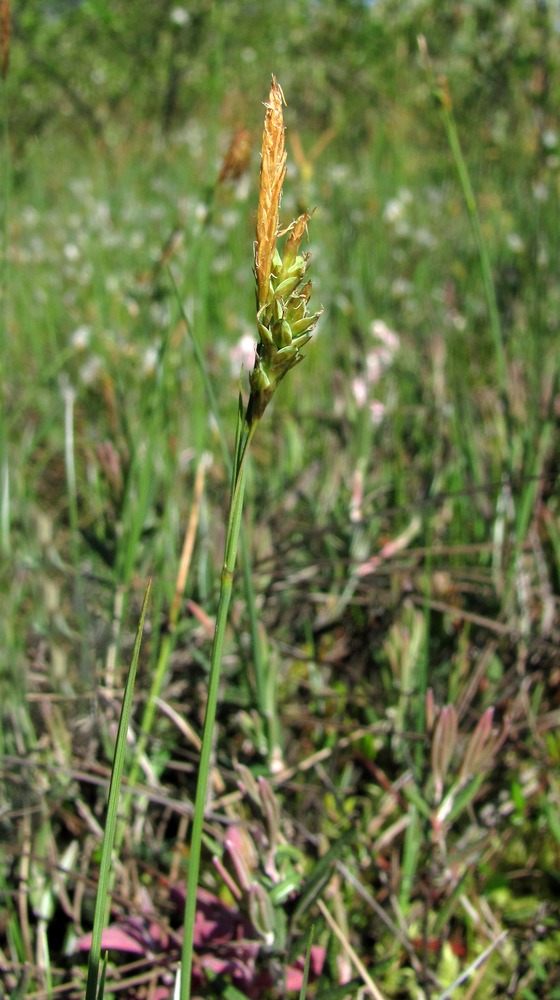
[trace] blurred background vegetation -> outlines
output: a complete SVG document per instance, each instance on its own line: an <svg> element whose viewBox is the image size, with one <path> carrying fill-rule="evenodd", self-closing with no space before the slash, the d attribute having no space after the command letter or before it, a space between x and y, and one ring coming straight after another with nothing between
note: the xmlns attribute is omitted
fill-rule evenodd
<svg viewBox="0 0 560 1000"><path fill-rule="evenodd" d="M158 124L163 133L193 118L210 118L227 124L229 115L257 118L253 98L272 64L278 77L284 79L299 120L310 130L335 126L343 138L359 143L371 135L380 119L388 128L387 115L395 103L426 103L417 71L417 36L425 33L434 59L443 59L459 111L468 108L474 121L483 121L489 137L513 139L513 132L531 108L537 119L556 105L557 4L500 0L493 4L451 2L441 7L428 2L367 3L350 0L336 2L230 3L191 2L185 5L154 1L132 15L128 3L28 1L23 8L15 7L9 88L14 136L19 142L67 127L70 135L111 141L110 126L133 129L148 122Z"/></svg>

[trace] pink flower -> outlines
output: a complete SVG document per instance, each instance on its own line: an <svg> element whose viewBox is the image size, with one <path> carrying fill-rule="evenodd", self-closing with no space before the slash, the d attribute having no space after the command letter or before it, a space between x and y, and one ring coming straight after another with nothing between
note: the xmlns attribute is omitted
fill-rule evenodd
<svg viewBox="0 0 560 1000"><path fill-rule="evenodd" d="M240 367L251 372L255 364L256 343L252 333L244 333L230 351L230 357L232 373L235 377L239 376Z"/></svg>

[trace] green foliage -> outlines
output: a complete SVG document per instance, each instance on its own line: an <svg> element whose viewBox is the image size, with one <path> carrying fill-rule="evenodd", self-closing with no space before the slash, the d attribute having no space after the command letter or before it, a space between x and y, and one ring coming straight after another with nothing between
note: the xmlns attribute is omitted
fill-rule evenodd
<svg viewBox="0 0 560 1000"><path fill-rule="evenodd" d="M143 3L31 1L14 5L10 71L2 90L10 143L4 148L0 449L2 453L0 680L2 891L6 901L0 953L10 995L22 996L86 979L75 939L91 928L103 809L125 670L148 576L154 579L129 733L135 760L115 884L113 920L151 910L163 929L185 871L184 844L197 770L230 479L224 452L231 451L238 393L249 394L245 342L256 339L252 262L262 108L272 70L285 91L289 174L280 225L315 207L310 245L315 302L325 310L303 364L282 382L255 442L246 488L246 559L234 583L217 716L220 731L201 861L202 883L217 896L233 898L209 854L227 867L226 830L247 825L255 849L254 882L237 907L261 926L258 967L273 976L304 955L310 926L327 957L319 980L308 977L307 997L343 996L342 969L356 994L362 982L316 905L323 901L385 997L440 995L490 947L491 952L452 995L557 995L560 743L556 734L560 566L558 465L559 163L560 36L552 4L514 1L437 4L426 0ZM219 179L232 135L242 125L251 133L252 157L239 176ZM459 178L434 94L444 74L465 173ZM248 791L264 777L276 804L274 836ZM194 547L184 589L178 589L180 553L192 518ZM504 351L499 363L489 321L488 281L492 283ZM140 974L164 977L179 954L170 947L160 968L150 952ZM234 997L237 985L223 974L204 994ZM416 45L419 33L426 38L435 77L428 80ZM261 945L273 925L285 945L285 957ZM113 954L107 970L107 992L115 988Z"/></svg>

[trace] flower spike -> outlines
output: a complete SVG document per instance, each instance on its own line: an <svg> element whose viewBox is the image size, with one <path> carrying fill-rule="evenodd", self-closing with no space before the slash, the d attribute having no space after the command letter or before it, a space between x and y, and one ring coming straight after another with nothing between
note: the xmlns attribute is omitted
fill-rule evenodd
<svg viewBox="0 0 560 1000"><path fill-rule="evenodd" d="M312 214L304 212L280 234L279 229L279 210L286 165L283 112L284 95L273 75L264 123L258 211L257 216L254 269L256 281L258 344L254 369L250 376L251 392L247 412L247 422L249 427L261 418L279 383L288 371L303 359L300 350L309 340L320 314L307 314L307 307L311 292L311 283L304 280L311 255L298 252ZM278 236L287 234L283 259L277 245Z"/></svg>

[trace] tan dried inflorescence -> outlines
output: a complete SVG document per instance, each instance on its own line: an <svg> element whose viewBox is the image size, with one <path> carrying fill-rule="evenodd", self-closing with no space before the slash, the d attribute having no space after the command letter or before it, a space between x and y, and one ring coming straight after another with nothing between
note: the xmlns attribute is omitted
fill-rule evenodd
<svg viewBox="0 0 560 1000"><path fill-rule="evenodd" d="M260 191L257 218L255 252L255 274L257 282L258 307L262 308L269 299L269 284L276 241L278 233L280 199L285 176L287 155L284 142L284 126L282 106L285 102L282 90L273 75L268 102L265 103L266 111L263 135L261 157Z"/></svg>
<svg viewBox="0 0 560 1000"><path fill-rule="evenodd" d="M218 184L221 184L228 180L236 181L248 170L251 153L251 134L245 127L241 127L235 133L224 158L218 179Z"/></svg>

